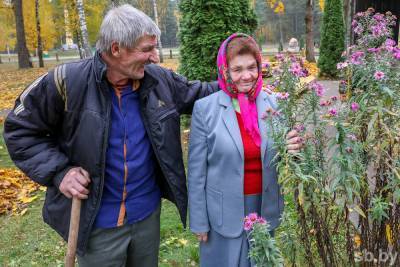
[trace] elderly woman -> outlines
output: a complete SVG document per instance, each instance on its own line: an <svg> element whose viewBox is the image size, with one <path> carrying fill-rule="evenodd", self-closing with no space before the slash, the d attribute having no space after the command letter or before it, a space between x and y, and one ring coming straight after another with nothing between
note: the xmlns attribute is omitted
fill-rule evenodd
<svg viewBox="0 0 400 267"><path fill-rule="evenodd" d="M252 266L248 256L249 246L246 233L243 228L243 217L252 212L256 212L268 221L272 232L279 224L283 206L283 200L277 180L277 173L272 160L275 156L266 123L261 117L267 109L276 107L275 96L262 90L261 55L258 46L252 37L237 32L224 41L220 48L217 61L218 67L218 80L221 91L196 102L193 110L189 150L188 184L189 194L190 228L197 236L200 242L200 266ZM301 147L301 140L295 130L287 134L287 148L290 153L296 153Z"/></svg>

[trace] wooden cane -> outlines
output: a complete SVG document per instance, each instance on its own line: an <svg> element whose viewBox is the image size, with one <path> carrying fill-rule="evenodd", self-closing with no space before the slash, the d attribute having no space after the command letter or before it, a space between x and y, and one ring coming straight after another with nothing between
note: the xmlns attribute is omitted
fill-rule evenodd
<svg viewBox="0 0 400 267"><path fill-rule="evenodd" d="M77 245L79 228L80 216L81 204L81 200L75 197L74 197L72 201L71 215L70 222L68 241L67 253L65 259L65 266L68 267L74 267L75 263L75 258Z"/></svg>

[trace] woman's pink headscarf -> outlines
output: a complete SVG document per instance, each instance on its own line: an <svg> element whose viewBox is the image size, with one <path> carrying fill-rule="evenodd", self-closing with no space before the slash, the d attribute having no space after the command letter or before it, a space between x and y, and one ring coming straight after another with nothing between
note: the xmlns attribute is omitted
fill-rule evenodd
<svg viewBox="0 0 400 267"><path fill-rule="evenodd" d="M259 73L258 78L253 88L247 93L239 93L232 81L230 77L227 61L227 49L229 42L236 38L246 38L249 42L253 42L258 48L258 45L252 37L242 33L234 33L225 40L220 46L217 58L218 74L218 84L221 89L232 98L237 98L239 103L242 118L245 129L250 135L257 146L260 146L261 142L261 138L258 123L258 116L256 102L257 97L262 88L262 84L261 53L257 53L256 60L258 64L258 69Z"/></svg>

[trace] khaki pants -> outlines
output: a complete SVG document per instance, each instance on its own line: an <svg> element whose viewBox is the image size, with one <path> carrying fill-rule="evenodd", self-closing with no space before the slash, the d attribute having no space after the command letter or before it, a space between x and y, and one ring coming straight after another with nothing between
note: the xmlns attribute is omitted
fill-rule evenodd
<svg viewBox="0 0 400 267"><path fill-rule="evenodd" d="M78 257L78 262L80 267L118 267L122 266L137 267L145 266L148 267L158 266L158 256L160 240L160 205L149 217L139 222L129 225L124 225L120 227L108 229L102 229L98 228L92 231L89 241L86 253L83 257Z"/></svg>

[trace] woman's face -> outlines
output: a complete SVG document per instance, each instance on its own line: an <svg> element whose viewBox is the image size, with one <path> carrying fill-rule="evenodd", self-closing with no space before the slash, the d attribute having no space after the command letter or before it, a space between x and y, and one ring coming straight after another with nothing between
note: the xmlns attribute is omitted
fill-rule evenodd
<svg viewBox="0 0 400 267"><path fill-rule="evenodd" d="M236 86L239 92L243 93L247 93L255 84L258 78L259 73L258 70L258 65L256 60L253 55L249 54L245 54L243 55L237 55L230 60L229 65L229 71L231 78L233 82Z"/></svg>

